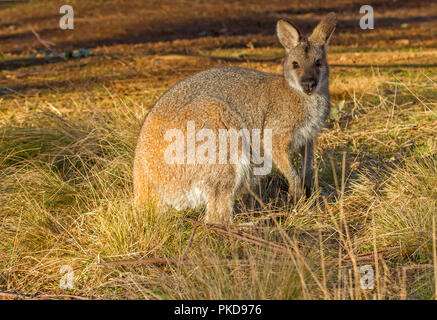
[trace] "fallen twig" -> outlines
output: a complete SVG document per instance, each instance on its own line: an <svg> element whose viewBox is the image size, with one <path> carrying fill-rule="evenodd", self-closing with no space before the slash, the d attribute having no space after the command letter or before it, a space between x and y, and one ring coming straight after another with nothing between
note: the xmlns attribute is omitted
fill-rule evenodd
<svg viewBox="0 0 437 320"><path fill-rule="evenodd" d="M269 58L256 58L252 57L249 55L241 55L237 57L223 57L207 55L199 55L191 54L191 56L199 57L203 57L207 58L211 60L218 60L226 62L274 62L280 60L281 60L285 57L282 56L275 57Z"/></svg>
<svg viewBox="0 0 437 320"><path fill-rule="evenodd" d="M182 259L176 260L178 259L156 258L146 258L142 259L136 259L122 260L103 262L98 263L99 266L106 267L126 266L133 265L156 264L175 264L182 263L186 265L199 265L199 261L192 259ZM239 265L252 263L252 261L245 259L215 260L206 258L202 261L202 265L207 265L204 263L209 263L215 266L219 262L224 263L228 265L233 263L234 264L239 264ZM271 263L275 264L277 262L273 261Z"/></svg>
<svg viewBox="0 0 437 320"><path fill-rule="evenodd" d="M24 295L16 293L0 292L0 299L17 300L37 300L48 299L65 298L77 300L90 300L90 298L82 296L71 295L67 294L61 294L57 295L53 294L31 295Z"/></svg>
<svg viewBox="0 0 437 320"><path fill-rule="evenodd" d="M161 258L144 258L142 259L130 259L113 261L103 262L99 262L98 265L103 266L121 266L129 265L150 264L164 264L177 263L180 261L175 259Z"/></svg>
<svg viewBox="0 0 437 320"><path fill-rule="evenodd" d="M218 232L229 235L234 237L263 247L270 248L276 251L284 253L288 252L287 248L278 244L271 242L265 240L243 232L230 230L223 226L219 225L207 224L191 219L183 217L184 220L193 224L206 227Z"/></svg>
<svg viewBox="0 0 437 320"><path fill-rule="evenodd" d="M389 247L376 251L376 253L373 251L371 252L367 252L355 255L357 261L360 261L373 260L375 254L379 255L377 256L383 256L385 252L386 253L393 251L400 248L401 247L395 246L397 247ZM351 256L347 256L342 260L347 261L351 260Z"/></svg>
<svg viewBox="0 0 437 320"><path fill-rule="evenodd" d="M121 260L104 262L98 263L99 266L106 267L126 266L133 265L156 264L176 264L181 263L184 265L192 265L197 266L199 265L206 266L210 265L215 266L219 264L228 265L249 265L255 263L255 261L250 259L217 259L205 258L201 260L191 259L185 259L181 260L161 258L148 258L142 259ZM280 265L284 262L281 261L271 260L268 262L274 265Z"/></svg>
<svg viewBox="0 0 437 320"><path fill-rule="evenodd" d="M284 253L289 251L286 247L279 245L240 231L230 230L223 226L219 225L205 224L195 220L183 217L184 220L195 225L195 226L189 240L186 248L180 259L158 258L153 258L131 259L113 261L103 262L98 262L98 265L108 267L133 265L152 264L176 264L181 263L196 264L197 262L185 258L186 254L191 246L196 230L199 226L204 226L220 233L226 234L248 242L250 242L259 246L272 249L275 251ZM247 260L237 260L236 263L247 263Z"/></svg>
<svg viewBox="0 0 437 320"><path fill-rule="evenodd" d="M35 36L38 42L40 43L48 50L54 55L59 58L64 59L66 58L60 54L56 51L51 48L51 46L55 46L56 45L52 42L45 40L41 39L40 35L32 28L31 27L31 31Z"/></svg>

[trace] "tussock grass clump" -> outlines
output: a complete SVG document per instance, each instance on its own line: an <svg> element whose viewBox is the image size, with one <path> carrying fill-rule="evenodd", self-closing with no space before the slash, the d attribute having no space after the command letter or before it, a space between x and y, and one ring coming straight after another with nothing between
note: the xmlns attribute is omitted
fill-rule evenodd
<svg viewBox="0 0 437 320"><path fill-rule="evenodd" d="M403 163L395 166L384 173L383 182L378 189L372 192L374 202L369 214L375 219L375 226L373 231L377 234L377 243L383 246L398 245L402 248L402 253L420 261L432 261L433 256L432 233L432 219L437 215L437 167L435 158L423 158L421 159L409 159Z"/></svg>

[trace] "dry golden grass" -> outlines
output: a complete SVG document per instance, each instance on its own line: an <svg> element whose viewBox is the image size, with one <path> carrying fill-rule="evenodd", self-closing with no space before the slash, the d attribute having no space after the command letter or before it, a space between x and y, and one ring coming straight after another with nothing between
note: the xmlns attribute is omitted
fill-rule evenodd
<svg viewBox="0 0 437 320"><path fill-rule="evenodd" d="M282 253L203 227L198 228L189 246L189 240L194 226L181 217L197 218L198 212L178 212L158 213L151 208L139 211L133 207L131 174L136 135L145 113L166 86L192 72L202 57L140 57L130 63L144 65L145 61L160 60L160 64L152 64L150 80L145 86L140 80L129 85L141 88L130 93L123 90L123 80L111 82L103 87L98 84L87 91L49 91L41 96L11 94L2 101L0 136L0 291L24 294L70 294L96 298L191 299L368 299L435 298L435 248L433 240L437 195L436 141L437 119L435 71L410 69L395 73L378 69L333 69L333 103L346 100L338 118L331 120L319 139L317 150L317 191L311 199L302 199L293 209L274 197L266 200L266 194L275 193L281 184L275 175L254 192L265 202L261 205L252 199L237 217L237 223L254 222L254 226L239 226L242 231L286 248ZM115 266L103 266L99 262L142 258L169 258L168 263ZM375 289L360 290L361 265L372 265L375 271ZM59 290L60 269L63 264L74 267L74 289ZM246 62L234 63L268 71L277 70L277 62ZM154 77L170 67L181 71L166 81ZM106 66L105 62L89 60L90 73Z"/></svg>

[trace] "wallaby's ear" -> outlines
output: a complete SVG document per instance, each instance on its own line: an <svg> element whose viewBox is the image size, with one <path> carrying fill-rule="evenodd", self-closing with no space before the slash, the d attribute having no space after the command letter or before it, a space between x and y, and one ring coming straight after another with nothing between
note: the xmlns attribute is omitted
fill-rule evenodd
<svg viewBox="0 0 437 320"><path fill-rule="evenodd" d="M277 35L281 43L285 48L285 49L289 50L297 46L297 45L301 39L301 34L298 28L293 25L290 23L284 20L279 20L277 23Z"/></svg>
<svg viewBox="0 0 437 320"><path fill-rule="evenodd" d="M311 42L324 45L324 44L328 44L331 36L335 29L337 21L336 15L334 12L330 12L328 15L323 18L313 31L310 37L308 38Z"/></svg>

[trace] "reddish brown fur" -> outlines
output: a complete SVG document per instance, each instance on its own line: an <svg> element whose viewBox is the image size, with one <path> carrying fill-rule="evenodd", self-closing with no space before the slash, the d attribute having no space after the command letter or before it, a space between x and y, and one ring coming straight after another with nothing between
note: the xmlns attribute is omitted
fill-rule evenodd
<svg viewBox="0 0 437 320"><path fill-rule="evenodd" d="M311 187L312 165L312 141L322 127L329 110L328 69L326 58L326 45L319 42L320 38L327 41L335 26L335 15L329 14L319 25L308 40L302 37L297 29L284 21L278 22L278 35L286 50L286 57L284 65L284 76L235 67L226 67L207 70L181 81L166 92L155 105L145 119L138 140L134 163L134 193L138 205L151 204L163 209L170 204L178 208L195 207L206 204L206 222L227 223L231 220L234 201L239 192L256 181L252 173L253 164L242 162L238 164L179 164L167 164L164 160L164 152L170 143L164 140L165 132L170 129L180 129L186 135L187 121L195 121L196 130L203 128L211 129L218 135L218 129L271 129L273 133L273 148L271 156L274 164L286 177L290 186L290 194L296 197L300 194L300 180L289 159L290 151L300 152L305 158L306 166L304 184L308 192ZM289 62L297 58L302 65L302 74L317 73L318 87L310 94L305 94L299 87L299 77L290 67ZM323 66L314 68L314 60L322 58ZM243 152L240 147L239 152L242 157Z"/></svg>

